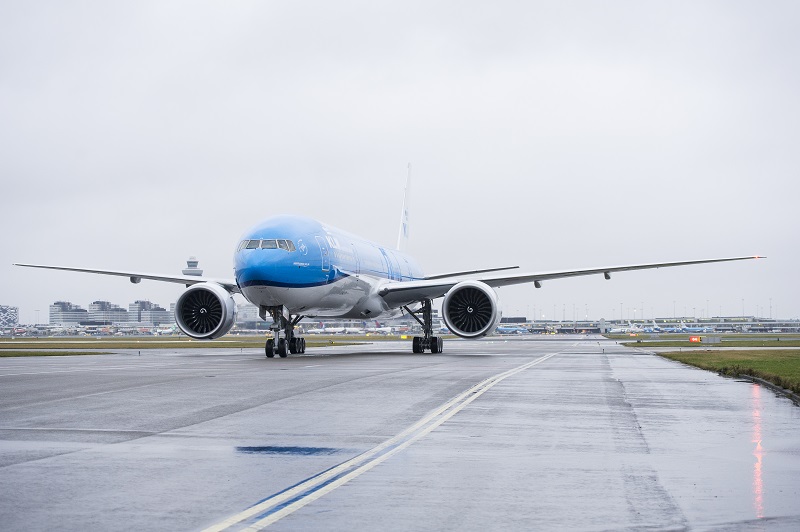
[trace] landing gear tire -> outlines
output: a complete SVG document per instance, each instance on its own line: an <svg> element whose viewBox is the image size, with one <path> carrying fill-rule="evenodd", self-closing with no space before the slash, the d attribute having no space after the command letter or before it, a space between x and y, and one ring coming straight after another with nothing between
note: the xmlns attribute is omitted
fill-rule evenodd
<svg viewBox="0 0 800 532"><path fill-rule="evenodd" d="M422 341L422 337L413 337L412 342L412 352L416 354L424 352L421 346Z"/></svg>
<svg viewBox="0 0 800 532"><path fill-rule="evenodd" d="M285 358L288 356L287 349L287 343L285 338L278 339L277 353L281 358Z"/></svg>
<svg viewBox="0 0 800 532"><path fill-rule="evenodd" d="M421 301L421 309L413 311L407 306L402 307L406 312L422 326L423 337L413 337L412 342L412 353L424 353L427 349L434 353L441 353L443 345L442 339L433 335L432 304L431 299L425 299ZM418 317L420 313L422 318Z"/></svg>
<svg viewBox="0 0 800 532"><path fill-rule="evenodd" d="M288 343L289 351L292 354L297 354L299 351L299 339L297 338L291 338Z"/></svg>
<svg viewBox="0 0 800 532"><path fill-rule="evenodd" d="M274 339L267 339L265 347L265 351L266 357L270 358L274 358L275 354L274 347Z"/></svg>
<svg viewBox="0 0 800 532"><path fill-rule="evenodd" d="M300 353L303 354L306 352L306 342L305 338L301 338L299 339L300 345Z"/></svg>
<svg viewBox="0 0 800 532"><path fill-rule="evenodd" d="M443 349L443 342L442 338L438 337L431 337L430 341L430 345L431 353L442 353Z"/></svg>

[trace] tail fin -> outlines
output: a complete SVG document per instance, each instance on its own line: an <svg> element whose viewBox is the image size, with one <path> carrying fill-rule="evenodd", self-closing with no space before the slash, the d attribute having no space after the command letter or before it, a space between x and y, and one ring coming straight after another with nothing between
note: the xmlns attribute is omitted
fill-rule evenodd
<svg viewBox="0 0 800 532"><path fill-rule="evenodd" d="M403 207L402 208L400 226L397 244L397 250L404 250L408 241L409 231L409 201L410 187L411 165L409 162L408 167L408 172L404 195Z"/></svg>

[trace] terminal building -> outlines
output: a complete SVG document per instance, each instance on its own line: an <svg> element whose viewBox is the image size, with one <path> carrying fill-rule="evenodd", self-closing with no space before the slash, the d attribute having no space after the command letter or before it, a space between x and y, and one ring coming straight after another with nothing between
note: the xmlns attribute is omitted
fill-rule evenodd
<svg viewBox="0 0 800 532"><path fill-rule="evenodd" d="M246 302L244 303L237 304L237 313L236 322L237 326L245 328L261 328L259 322L263 322L259 316L259 308L251 303Z"/></svg>
<svg viewBox="0 0 800 532"><path fill-rule="evenodd" d="M173 312L165 309L159 305L146 300L142 300L130 304L128 308L128 324L153 325L165 325L174 323L174 316Z"/></svg>
<svg viewBox="0 0 800 532"><path fill-rule="evenodd" d="M11 328L16 327L19 323L19 311L18 307L0 305L0 328Z"/></svg>
<svg viewBox="0 0 800 532"><path fill-rule="evenodd" d="M95 301L90 305L88 310L67 301L58 301L49 306L49 324L62 327L108 325L134 325L147 326L168 325L174 322L173 309L167 310L155 303L143 299L130 304L127 309L107 301Z"/></svg>
<svg viewBox="0 0 800 532"><path fill-rule="evenodd" d="M89 306L88 313L88 319L92 325L110 325L116 323L123 323L128 322L128 311L120 306L111 303L107 301L95 301Z"/></svg>
<svg viewBox="0 0 800 532"><path fill-rule="evenodd" d="M51 325L68 326L75 326L79 325L83 322L89 322L88 311L70 302L62 301L58 301L49 306L49 322Z"/></svg>

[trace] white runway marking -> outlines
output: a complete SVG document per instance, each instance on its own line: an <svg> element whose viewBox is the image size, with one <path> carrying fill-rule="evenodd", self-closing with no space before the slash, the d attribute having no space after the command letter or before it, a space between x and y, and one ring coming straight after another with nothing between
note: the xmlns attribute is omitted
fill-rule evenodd
<svg viewBox="0 0 800 532"><path fill-rule="evenodd" d="M535 360L493 376L479 383L452 399L399 434L368 451L329 470L319 474L272 496L244 511L208 528L203 532L220 532L253 517L259 519L244 530L251 531L261 530L366 472L406 448L438 427L491 388L505 379L549 359L559 353L552 353Z"/></svg>

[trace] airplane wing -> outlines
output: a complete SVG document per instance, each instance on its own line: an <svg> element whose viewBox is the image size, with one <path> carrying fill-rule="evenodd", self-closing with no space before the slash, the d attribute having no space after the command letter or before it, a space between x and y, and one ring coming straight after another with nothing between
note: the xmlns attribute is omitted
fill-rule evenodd
<svg viewBox="0 0 800 532"><path fill-rule="evenodd" d="M496 268L475 270L456 272L427 276L423 279L430 280L454 277L456 276L471 275L477 274L494 272L514 269L518 269L520 266L514 266L510 267L500 267Z"/></svg>
<svg viewBox="0 0 800 532"><path fill-rule="evenodd" d="M381 288L379 292L389 306L395 308L406 305L428 298L434 299L443 296L447 291L458 283L465 280L478 280L492 287L499 287L533 282L539 288L542 281L561 278L603 274L606 279L610 279L610 274L616 272L651 269L711 263L756 259L765 257L753 256L741 257L643 264L557 271L537 273L520 273L501 275L492 275L483 277L471 275L456 275L451 277L389 283Z"/></svg>
<svg viewBox="0 0 800 532"><path fill-rule="evenodd" d="M56 270L87 273L115 276L128 277L133 283L137 283L144 279L190 285L206 282L212 282L220 285L230 292L239 293L240 290L234 279L218 279L199 276L159 274L136 272L97 269L42 265L14 263L15 266Z"/></svg>

